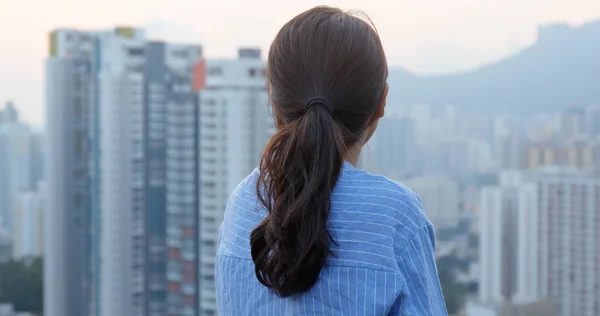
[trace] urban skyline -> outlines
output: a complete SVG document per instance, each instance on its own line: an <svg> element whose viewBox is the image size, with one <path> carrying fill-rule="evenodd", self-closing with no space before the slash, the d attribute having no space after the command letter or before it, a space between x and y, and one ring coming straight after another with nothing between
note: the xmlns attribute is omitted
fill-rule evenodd
<svg viewBox="0 0 600 316"><path fill-rule="evenodd" d="M58 29L49 34L50 43L46 65L47 126L42 136L20 121L14 104L8 103L0 112L0 149L0 175L16 169L27 184L22 186L12 175L0 179L0 195L10 202L0 214L0 262L5 258L3 244L11 244L7 257L18 259L44 256L45 315L215 315L214 260L218 230L230 192L257 166L263 149L274 129L266 87L264 53L258 48L239 47L237 58L205 58L203 46L150 41L142 28L118 27L97 31ZM441 109L423 104L389 109L361 156L360 167L406 184L418 193L438 235L438 259L466 260L467 270L452 270L457 282L465 286L475 283L479 289L465 292L459 310L482 310L489 307L477 304L515 304L493 315L502 315L512 308L562 316L597 314L600 307L594 300L600 284L600 217L596 206L600 184L592 179L600 170L600 110L596 104L566 105L561 111L528 114L460 112L454 105ZM27 147L15 149L26 138ZM565 222L549 220L556 215Z"/></svg>

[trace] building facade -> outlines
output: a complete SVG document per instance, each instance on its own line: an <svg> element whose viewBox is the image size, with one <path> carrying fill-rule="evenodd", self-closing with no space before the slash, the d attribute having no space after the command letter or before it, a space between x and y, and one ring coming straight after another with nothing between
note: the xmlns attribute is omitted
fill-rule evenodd
<svg viewBox="0 0 600 316"><path fill-rule="evenodd" d="M0 225L9 231L12 231L14 226L14 212L20 194L35 189L35 185L32 167L33 153L33 132L29 126L19 121L18 112L11 103L7 103L3 110L0 111L1 115L0 124Z"/></svg>
<svg viewBox="0 0 600 316"><path fill-rule="evenodd" d="M260 156L273 130L273 125L266 88L265 67L258 50L242 49L239 53L239 58L234 60L204 60L195 67L195 85L199 92L200 107L199 118L200 123L199 180L200 215L199 238L199 285L200 316L217 315L214 276L214 267L218 229L222 220L228 197L238 184L259 165Z"/></svg>
<svg viewBox="0 0 600 316"><path fill-rule="evenodd" d="M119 27L112 30L89 32L62 29L51 33L50 56L47 63L48 158L46 166L50 199L48 208L47 235L48 249L61 249L50 256L51 262L46 268L45 299L49 307L48 315L197 315L197 239L198 217L197 213L198 105L197 93L192 89L192 70L202 53L201 47L148 41L142 30L126 27ZM77 284L68 288L57 285L62 276ZM74 290L82 298L77 302L70 296ZM65 225L70 225L74 231L64 231ZM68 274L65 268L66 263L72 268Z"/></svg>
<svg viewBox="0 0 600 316"><path fill-rule="evenodd" d="M36 191L27 192L20 194L15 210L14 218L13 241L13 258L17 260L42 257L43 253L44 211L43 213L44 203L43 189L41 187Z"/></svg>
<svg viewBox="0 0 600 316"><path fill-rule="evenodd" d="M373 171L393 177L397 178L411 176L419 173L420 169L418 164L420 152L417 145L416 134L416 124L414 119L392 114L384 116L379 122L377 130L368 145L364 150L366 155L370 150L374 150L373 157Z"/></svg>
<svg viewBox="0 0 600 316"><path fill-rule="evenodd" d="M475 302L468 302L465 309L466 311L466 316L554 316L558 315L552 301L545 299L537 301L524 303L511 303L483 304Z"/></svg>
<svg viewBox="0 0 600 316"><path fill-rule="evenodd" d="M554 302L557 315L566 316L591 316L600 314L600 217L600 180L573 168L547 168L538 171L504 178L499 187L484 189L482 198L481 257L480 302L485 303L525 303L547 298Z"/></svg>
<svg viewBox="0 0 600 316"><path fill-rule="evenodd" d="M521 184L521 174L517 172L505 172L500 175L499 187L484 187L481 191L480 236L480 271L479 298L480 302L497 303L511 302L517 290L517 269L518 229L519 191Z"/></svg>
<svg viewBox="0 0 600 316"><path fill-rule="evenodd" d="M521 194L521 209L519 213L519 230L518 297L523 300L548 297L556 303L558 315L565 316L590 316L600 314L600 238L600 180L573 170L550 170L532 177L530 184L523 187Z"/></svg>
<svg viewBox="0 0 600 316"><path fill-rule="evenodd" d="M74 315L89 315L92 296L91 259L91 239L92 235L90 201L90 171L89 167L90 145L88 133L89 115L92 99L91 74L91 60L85 56L93 49L93 43L88 43L89 49L82 49L80 54L67 56L65 47L61 54L57 50L63 41L69 42L66 35L56 32L51 35L51 51L46 63L46 102L45 175L47 179L45 190L46 202L46 219L44 223L44 247L47 251L44 260L44 306L45 314L51 316Z"/></svg>

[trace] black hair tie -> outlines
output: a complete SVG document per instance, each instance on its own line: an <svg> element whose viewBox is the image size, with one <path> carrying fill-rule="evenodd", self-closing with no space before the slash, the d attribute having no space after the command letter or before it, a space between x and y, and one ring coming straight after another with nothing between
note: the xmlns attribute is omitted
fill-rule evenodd
<svg viewBox="0 0 600 316"><path fill-rule="evenodd" d="M310 100L309 100L306 105L306 111L308 111L312 106L317 105L321 105L325 106L330 113L334 112L333 111L333 107L331 103L327 100L322 98L314 98Z"/></svg>

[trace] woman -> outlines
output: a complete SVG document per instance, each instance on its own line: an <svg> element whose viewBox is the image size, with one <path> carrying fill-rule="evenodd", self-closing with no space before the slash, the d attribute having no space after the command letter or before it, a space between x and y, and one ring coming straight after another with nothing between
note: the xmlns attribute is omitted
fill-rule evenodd
<svg viewBox="0 0 600 316"><path fill-rule="evenodd" d="M432 225L424 215L419 198L407 188L384 177L373 175L355 168L362 147L374 133L379 119L383 116L388 89L386 60L380 40L374 28L361 19L335 8L316 7L297 16L282 27L271 45L267 67L268 87L277 129L262 157L260 167L238 186L229 201L220 233L216 265L217 307L221 315L447 315L434 260L434 237Z"/></svg>

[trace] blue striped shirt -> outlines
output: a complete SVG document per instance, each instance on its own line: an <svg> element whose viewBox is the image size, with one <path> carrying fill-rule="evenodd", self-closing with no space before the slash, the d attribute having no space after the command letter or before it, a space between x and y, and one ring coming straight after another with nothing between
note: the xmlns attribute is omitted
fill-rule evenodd
<svg viewBox="0 0 600 316"><path fill-rule="evenodd" d="M249 235L266 215L266 211L260 206L255 193L258 171L255 171L236 188L228 202L220 232L215 269L216 294L219 314L224 316L265 315L447 315L435 264L434 249L434 231L431 223L425 216L419 199L416 194L406 187L381 176L376 176L357 169L345 162L331 199L331 210L328 224L330 232L337 244L331 246L335 256L330 256L315 285L307 292L283 299L271 292L256 279L250 252Z"/></svg>

